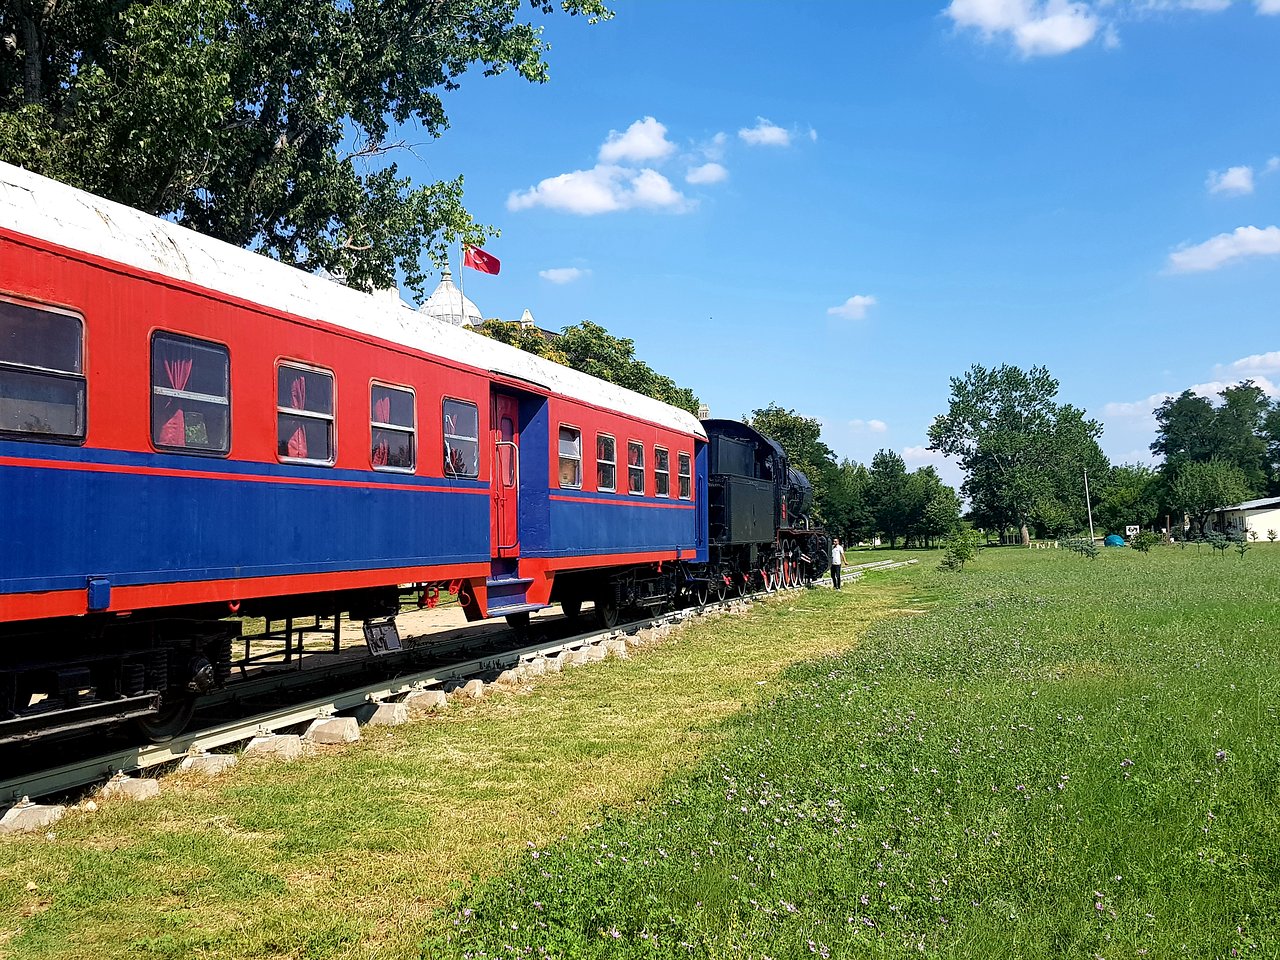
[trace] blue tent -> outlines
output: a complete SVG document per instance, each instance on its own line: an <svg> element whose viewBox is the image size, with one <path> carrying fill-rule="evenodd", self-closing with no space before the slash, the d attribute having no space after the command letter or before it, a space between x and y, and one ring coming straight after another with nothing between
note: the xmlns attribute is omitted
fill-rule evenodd
<svg viewBox="0 0 1280 960"><path fill-rule="evenodd" d="M1124 538L1115 534L1111 534L1106 537L1104 543L1107 546L1124 546L1125 542Z"/></svg>

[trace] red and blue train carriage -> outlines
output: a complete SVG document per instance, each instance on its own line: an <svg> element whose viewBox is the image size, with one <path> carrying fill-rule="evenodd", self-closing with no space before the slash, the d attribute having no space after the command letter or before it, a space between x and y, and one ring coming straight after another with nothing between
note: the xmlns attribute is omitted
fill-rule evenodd
<svg viewBox="0 0 1280 960"><path fill-rule="evenodd" d="M653 602L706 557L706 433L688 413L430 318L386 298L366 295L0 163L0 725L21 716L36 693L91 723L109 715L102 704L129 701L143 715L224 674L233 612L279 617L332 608L366 619L395 612L399 584L449 585L458 590L469 618L520 617L557 599L571 612L590 599L607 620L622 604Z"/></svg>

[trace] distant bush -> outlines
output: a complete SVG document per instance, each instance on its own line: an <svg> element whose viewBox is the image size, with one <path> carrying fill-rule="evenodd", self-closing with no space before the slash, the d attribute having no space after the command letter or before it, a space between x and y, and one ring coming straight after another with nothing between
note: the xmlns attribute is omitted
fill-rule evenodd
<svg viewBox="0 0 1280 960"><path fill-rule="evenodd" d="M1149 552L1152 547L1161 543L1161 537L1153 531L1142 531L1133 538L1130 542L1130 546L1139 551L1145 554Z"/></svg>
<svg viewBox="0 0 1280 960"><path fill-rule="evenodd" d="M1097 545L1092 538L1084 537L1065 538L1058 541L1059 548L1078 553L1091 559L1095 559L1099 555L1100 551Z"/></svg>
<svg viewBox="0 0 1280 960"><path fill-rule="evenodd" d="M958 529L944 540L945 554L939 565L939 570L955 572L962 570L966 562L975 558L984 546L982 535L972 529Z"/></svg>

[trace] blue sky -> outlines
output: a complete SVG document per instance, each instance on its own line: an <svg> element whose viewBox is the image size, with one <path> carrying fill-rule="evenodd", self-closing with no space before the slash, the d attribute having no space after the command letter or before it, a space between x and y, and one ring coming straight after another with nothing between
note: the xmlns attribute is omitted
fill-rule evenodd
<svg viewBox="0 0 1280 960"><path fill-rule="evenodd" d="M882 446L902 452L911 466L937 461L925 450L927 425L946 407L950 379L974 364L1046 365L1061 382L1061 397L1104 423L1103 447L1115 461L1145 460L1152 433L1151 409L1164 395L1252 377L1275 396L1280 370L1280 0L819 2L616 0L614 20L595 26L561 16L547 21L549 84L472 75L446 101L453 128L397 159L418 180L465 176L468 208L502 234L486 246L504 264L497 278L466 271L466 291L486 315L514 319L526 308L552 330L588 318L636 342L638 356L702 396L715 416L736 417L773 401L823 421L825 438L838 454L866 462Z"/></svg>

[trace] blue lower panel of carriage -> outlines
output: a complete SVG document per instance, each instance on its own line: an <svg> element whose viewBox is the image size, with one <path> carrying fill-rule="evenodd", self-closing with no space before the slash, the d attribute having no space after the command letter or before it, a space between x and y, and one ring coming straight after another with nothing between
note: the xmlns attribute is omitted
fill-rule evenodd
<svg viewBox="0 0 1280 960"><path fill-rule="evenodd" d="M525 552L536 556L563 557L679 550L682 557L693 559L700 539L696 531L697 517L692 504L682 507L664 506L671 501L640 501L623 497L604 499L600 494L590 494L586 497L569 499L558 496L550 501L550 516L547 550Z"/></svg>
<svg viewBox="0 0 1280 960"><path fill-rule="evenodd" d="M339 485L291 482L287 471L272 467L248 480L246 465L202 461L195 466L183 457L183 466L219 475L204 477L80 469L73 467L0 466L0 594L86 587L86 576L107 577L113 587L150 584L364 570L481 561L489 559L489 497L472 493L432 490L413 477L391 477L383 484L360 472L312 471L308 478L339 480Z"/></svg>

